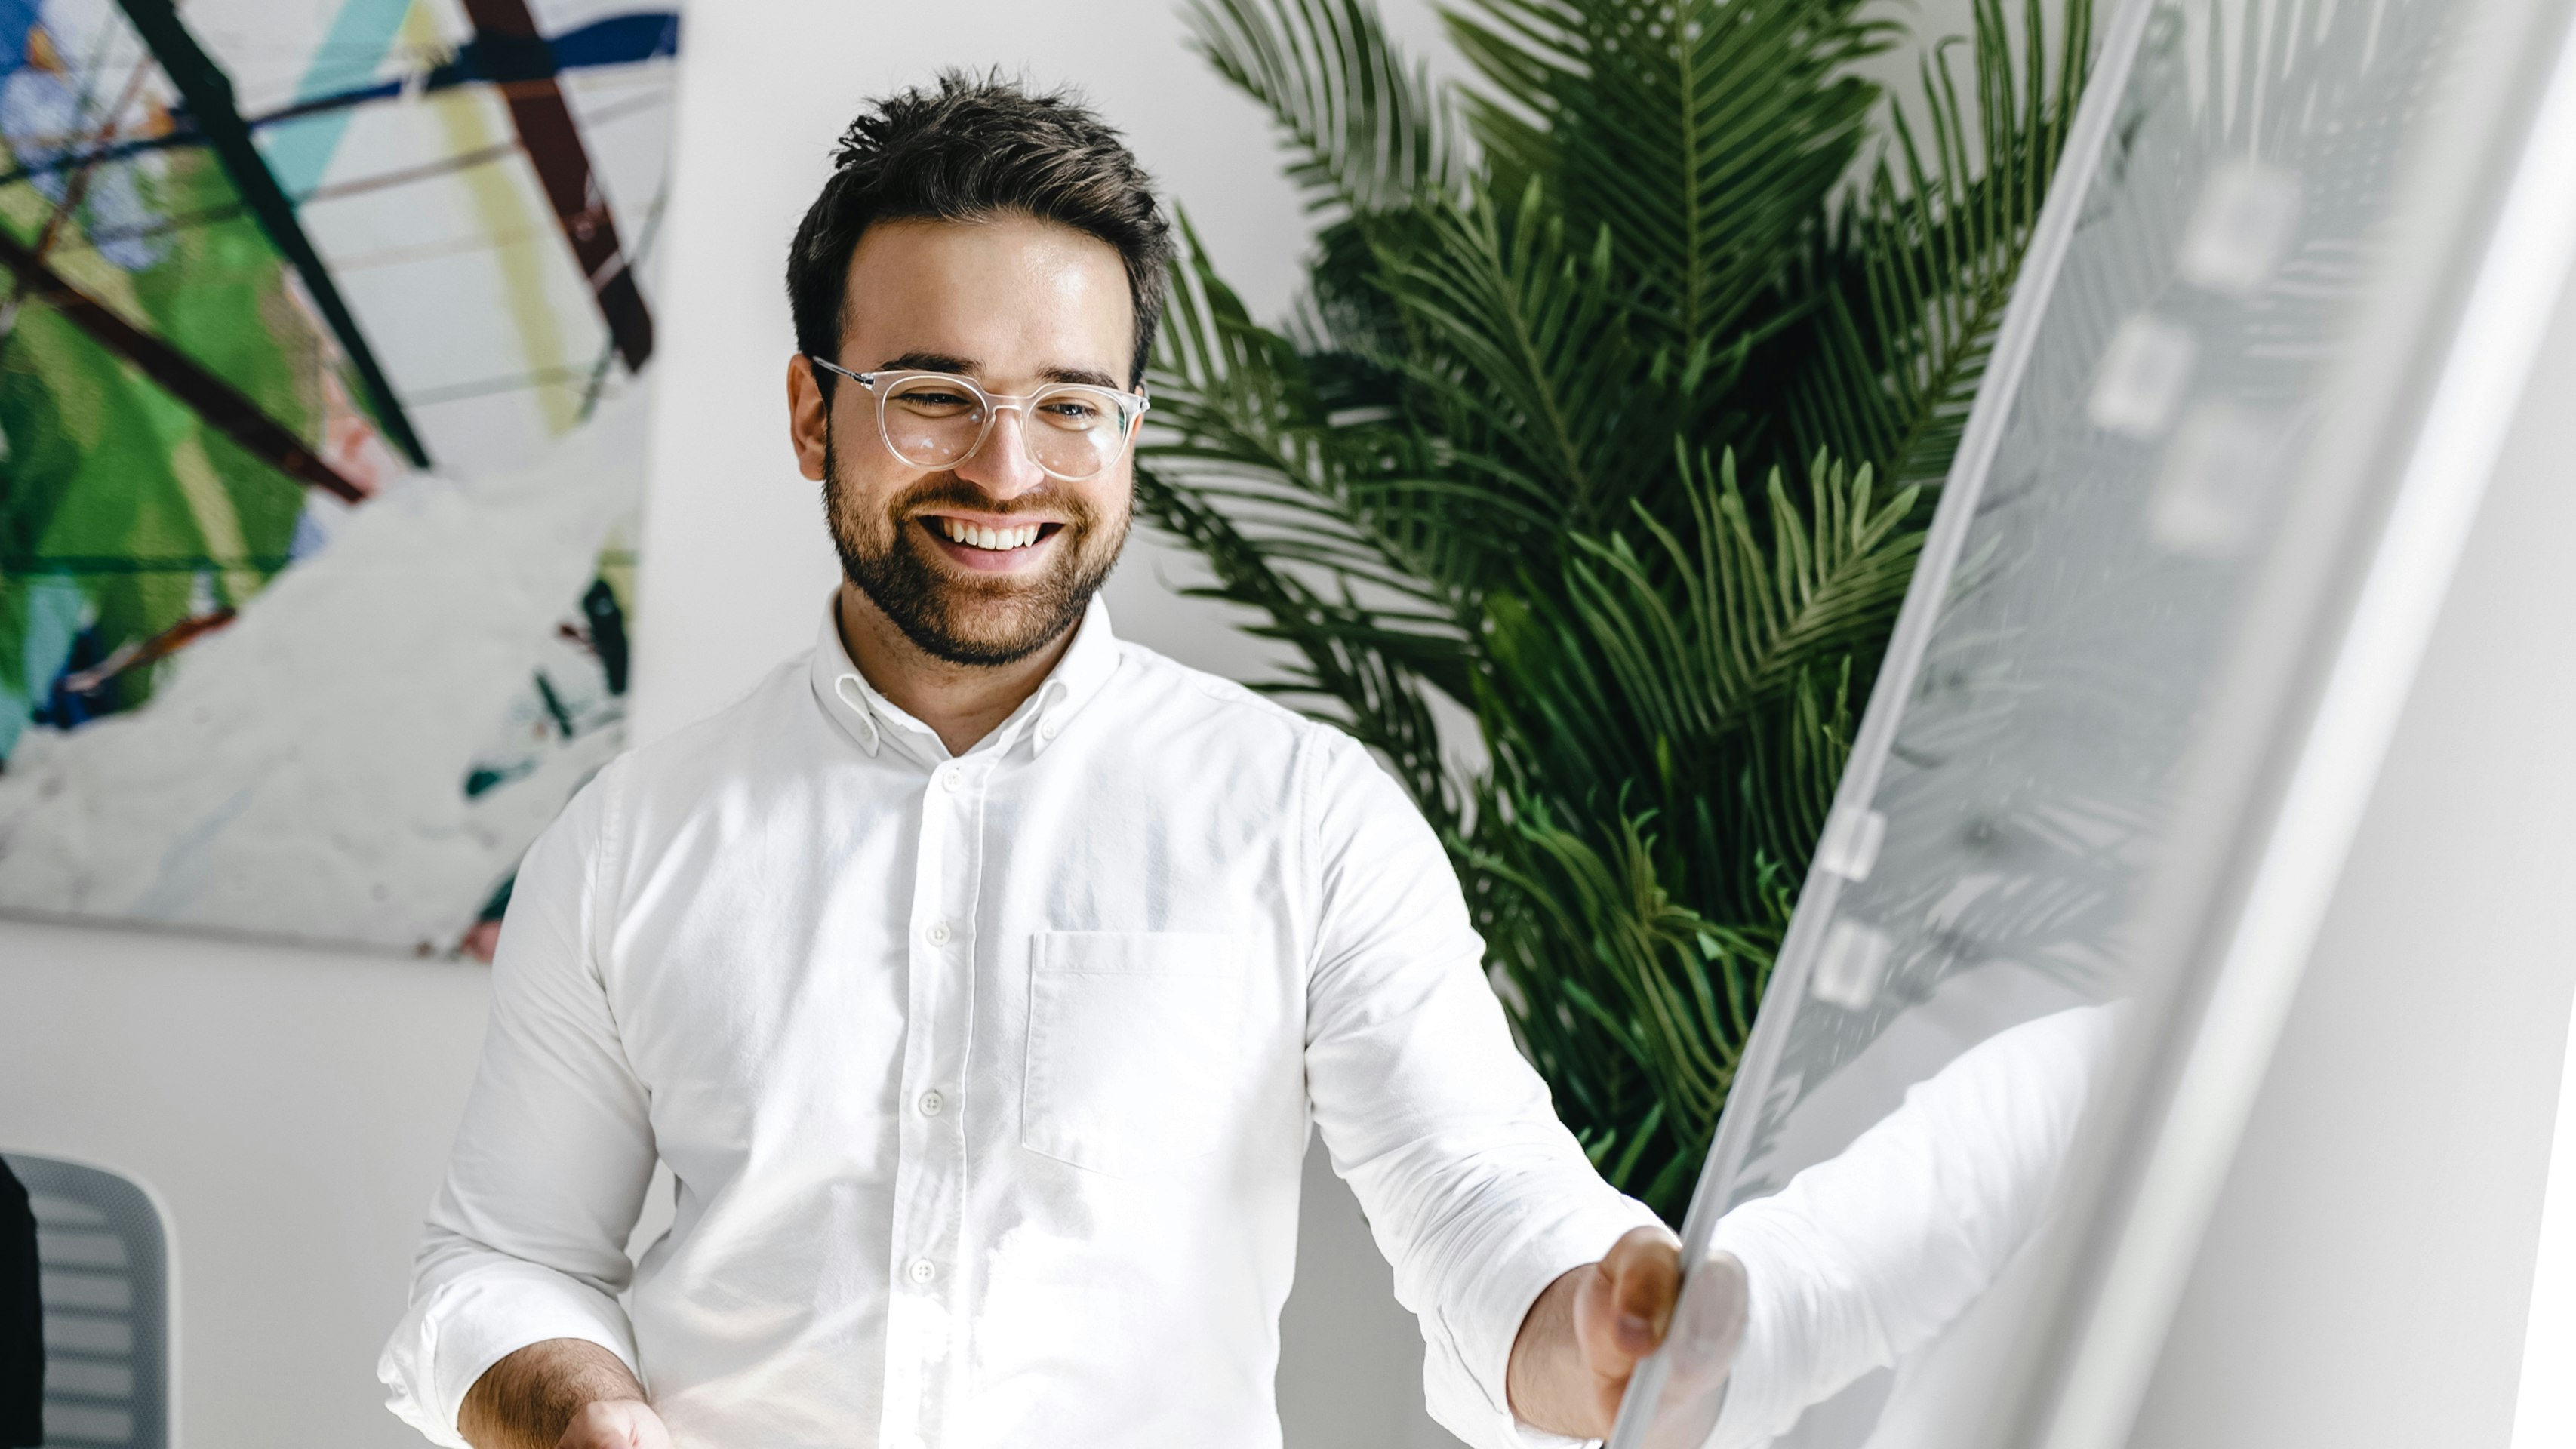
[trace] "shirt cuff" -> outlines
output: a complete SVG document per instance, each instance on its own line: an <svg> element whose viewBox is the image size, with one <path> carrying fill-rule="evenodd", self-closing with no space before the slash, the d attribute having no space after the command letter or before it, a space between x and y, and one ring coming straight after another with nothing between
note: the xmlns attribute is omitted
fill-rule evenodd
<svg viewBox="0 0 2576 1449"><path fill-rule="evenodd" d="M1542 1292L1563 1273L1598 1261L1623 1234L1638 1226L1661 1225L1654 1213L1636 1200L1605 1193L1601 1203L1578 1209L1525 1236L1476 1279L1460 1305L1439 1312L1443 1333L1431 1337L1425 1364L1426 1402L1434 1419L1477 1449L1555 1449L1587 1443L1519 1424L1509 1406L1507 1379L1510 1354L1522 1323Z"/></svg>
<svg viewBox="0 0 2576 1449"><path fill-rule="evenodd" d="M385 1348L377 1375L389 1391L388 1408L431 1440L447 1449L470 1449L456 1427L464 1397L491 1366L517 1349L552 1338L588 1340L612 1352L642 1380L630 1324L615 1299L573 1278L532 1263L482 1265L419 1296Z"/></svg>

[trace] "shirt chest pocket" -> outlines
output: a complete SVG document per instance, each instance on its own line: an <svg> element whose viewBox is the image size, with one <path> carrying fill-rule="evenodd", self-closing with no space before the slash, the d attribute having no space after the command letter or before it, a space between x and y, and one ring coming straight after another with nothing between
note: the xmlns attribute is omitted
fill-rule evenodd
<svg viewBox="0 0 2576 1449"><path fill-rule="evenodd" d="M1247 964L1246 938L1226 933L1058 931L1035 935L1030 969L1028 1038L1023 1093L1022 1146L1088 1169L1120 1176L1146 1176L1209 1155L1221 1145L1239 1085Z"/></svg>

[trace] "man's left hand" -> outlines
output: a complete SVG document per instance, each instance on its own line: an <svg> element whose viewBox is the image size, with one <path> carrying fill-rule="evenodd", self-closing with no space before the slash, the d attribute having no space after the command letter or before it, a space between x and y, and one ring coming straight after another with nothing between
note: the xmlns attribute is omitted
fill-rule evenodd
<svg viewBox="0 0 2576 1449"><path fill-rule="evenodd" d="M1600 1261L1565 1273L1546 1288L1526 1315L1510 1354L1506 1388L1514 1415L1530 1426L1578 1438L1603 1438L1610 1432L1633 1367L1663 1341L1675 1308L1680 1280L1679 1246L1669 1231L1643 1226L1627 1232Z"/></svg>

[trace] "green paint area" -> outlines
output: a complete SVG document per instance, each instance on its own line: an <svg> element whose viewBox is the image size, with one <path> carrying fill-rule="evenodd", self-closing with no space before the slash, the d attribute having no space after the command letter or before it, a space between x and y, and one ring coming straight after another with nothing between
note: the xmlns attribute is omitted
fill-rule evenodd
<svg viewBox="0 0 2576 1449"><path fill-rule="evenodd" d="M69 698L56 687L65 669L82 669L215 607L238 607L268 582L291 554L304 490L42 302L26 300L0 349L0 760L32 719L64 725L147 702L158 666L130 668L91 695ZM147 212L161 221L140 269L121 271L85 241L86 211L74 212L49 258L68 281L139 328L157 335L317 448L324 428L326 370L336 365L319 329L290 291L287 269L208 154L185 149L166 153L138 179ZM0 225L32 247L53 204L23 184L0 194Z"/></svg>

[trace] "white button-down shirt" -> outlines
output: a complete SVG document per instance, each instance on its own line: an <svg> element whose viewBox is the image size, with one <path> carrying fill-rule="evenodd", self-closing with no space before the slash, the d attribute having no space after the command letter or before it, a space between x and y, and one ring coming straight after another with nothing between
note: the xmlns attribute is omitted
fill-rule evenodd
<svg viewBox="0 0 2576 1449"><path fill-rule="evenodd" d="M1477 1445L1547 1442L1512 1425L1503 1375L1516 1329L1542 1287L1652 1217L1598 1180L1512 1044L1451 868L1418 811L1349 737L1115 638L1096 602L1056 670L1019 711L961 756L867 685L826 620L815 649L724 714L612 763L526 856L497 952L486 1052L417 1268L411 1308L381 1363L397 1414L450 1446L463 1395L504 1354L552 1336L596 1341L635 1367L681 1446L1262 1446L1280 1442L1273 1390L1280 1310L1292 1279L1301 1159L1311 1124L1358 1195L1427 1343L1425 1382L1433 1415ZM675 1224L632 1271L623 1248L658 1157L676 1176Z"/></svg>

